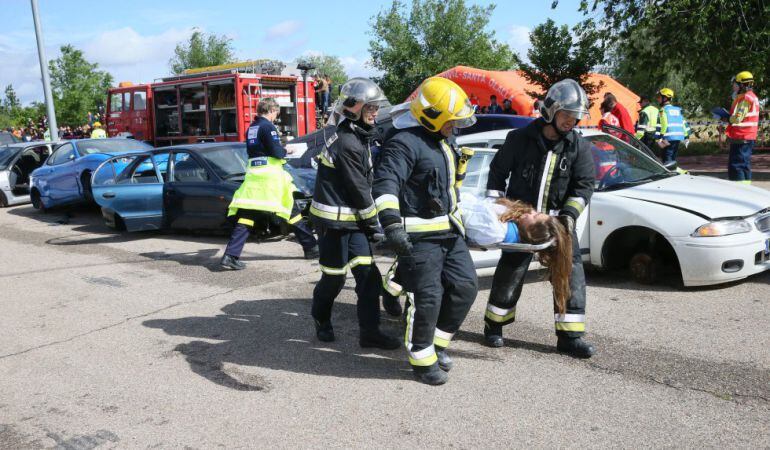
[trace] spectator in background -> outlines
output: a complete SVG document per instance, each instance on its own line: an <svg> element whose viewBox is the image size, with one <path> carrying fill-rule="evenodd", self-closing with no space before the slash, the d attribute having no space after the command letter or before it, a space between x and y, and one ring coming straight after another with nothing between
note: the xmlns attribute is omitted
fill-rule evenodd
<svg viewBox="0 0 770 450"><path fill-rule="evenodd" d="M612 114L620 120L620 127L632 135L635 133L635 126L627 109L621 104L617 100L613 93L608 92L604 94L604 101L607 102L611 109Z"/></svg>
<svg viewBox="0 0 770 450"><path fill-rule="evenodd" d="M327 85L328 90L327 107L331 106L331 97L333 93L334 85L332 80L330 76L327 75L325 78L325 81Z"/></svg>
<svg viewBox="0 0 770 450"><path fill-rule="evenodd" d="M319 86L318 88L320 93L321 101L320 105L322 114L325 118L327 114L329 95L329 90L328 77L324 74L319 75Z"/></svg>
<svg viewBox="0 0 770 450"><path fill-rule="evenodd" d="M604 131L603 126L608 125L620 128L620 122L619 118L612 113L613 109L610 102L605 97L605 99L600 106L600 112L603 114L598 124L600 130ZM610 134L620 139L624 139L621 133L617 131L607 130L608 134Z"/></svg>
<svg viewBox="0 0 770 450"><path fill-rule="evenodd" d="M503 108L502 113L505 114L516 115L518 114L516 110L512 108L512 103L510 99L504 99L503 104Z"/></svg>
<svg viewBox="0 0 770 450"><path fill-rule="evenodd" d="M491 95L490 98L490 105L486 108L486 113L491 114L500 114L503 112L501 106L497 103L497 99L496 95Z"/></svg>
<svg viewBox="0 0 770 450"><path fill-rule="evenodd" d="M479 102L478 98L475 94L471 93L470 96L469 100L471 104L474 108L474 110L478 112L479 108Z"/></svg>
<svg viewBox="0 0 770 450"><path fill-rule="evenodd" d="M324 102L324 97L323 92L328 89L328 85L327 85L323 75L319 74L315 80L314 89L315 87L316 101L318 106L322 111L326 111L323 102Z"/></svg>

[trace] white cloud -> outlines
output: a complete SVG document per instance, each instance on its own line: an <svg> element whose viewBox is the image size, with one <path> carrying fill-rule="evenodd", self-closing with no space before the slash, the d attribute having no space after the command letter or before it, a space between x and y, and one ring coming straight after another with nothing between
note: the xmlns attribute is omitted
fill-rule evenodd
<svg viewBox="0 0 770 450"><path fill-rule="evenodd" d="M179 42L186 41L192 33L192 29L170 29L160 34L143 36L130 27L106 31L89 40L83 47L86 58L91 61L99 63L103 67L115 67L139 64L151 64L161 62L167 62L172 55L175 47Z"/></svg>
<svg viewBox="0 0 770 450"><path fill-rule="evenodd" d="M273 41L289 37L291 36L301 29L302 25L301 21L292 20L281 22L267 29L265 36L265 41Z"/></svg>
<svg viewBox="0 0 770 450"><path fill-rule="evenodd" d="M381 72L371 66L371 61L369 58L358 56L344 56L339 58L344 67L346 72L349 77L365 77L369 78L381 75Z"/></svg>
<svg viewBox="0 0 770 450"><path fill-rule="evenodd" d="M515 51L523 61L528 60L527 53L531 46L529 35L532 30L529 27L520 25L511 25L508 30L509 36L507 42L511 49Z"/></svg>

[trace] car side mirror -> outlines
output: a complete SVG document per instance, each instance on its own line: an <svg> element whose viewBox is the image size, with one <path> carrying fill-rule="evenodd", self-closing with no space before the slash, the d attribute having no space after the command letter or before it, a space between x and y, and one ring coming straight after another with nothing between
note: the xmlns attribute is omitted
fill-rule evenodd
<svg viewBox="0 0 770 450"><path fill-rule="evenodd" d="M664 167L670 171L675 171L678 167L677 161L673 160L666 163L664 163Z"/></svg>

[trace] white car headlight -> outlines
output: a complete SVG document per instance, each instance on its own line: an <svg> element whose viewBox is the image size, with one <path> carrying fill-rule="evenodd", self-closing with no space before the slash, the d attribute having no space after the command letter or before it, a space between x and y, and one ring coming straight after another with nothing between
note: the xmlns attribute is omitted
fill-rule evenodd
<svg viewBox="0 0 770 450"><path fill-rule="evenodd" d="M752 228L748 222L744 220L726 220L722 221L716 221L707 223L697 228L691 236L696 237L714 237L730 235L750 232Z"/></svg>

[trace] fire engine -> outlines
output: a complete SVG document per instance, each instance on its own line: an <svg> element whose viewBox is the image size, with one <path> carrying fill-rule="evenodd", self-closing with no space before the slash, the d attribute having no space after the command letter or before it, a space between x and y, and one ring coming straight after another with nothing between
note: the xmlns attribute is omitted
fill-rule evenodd
<svg viewBox="0 0 770 450"><path fill-rule="evenodd" d="M157 82L135 85L129 82L121 82L118 87L109 89L106 110L107 133L109 137L130 135L136 139L158 146L202 142L229 141L245 141L246 130L257 114L257 106L261 98L274 97L281 108L276 126L284 139L290 140L316 130L315 94L312 79L293 75L288 76L265 73L265 67L253 61L239 63L188 70L181 75L161 79Z"/></svg>

